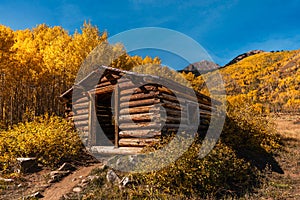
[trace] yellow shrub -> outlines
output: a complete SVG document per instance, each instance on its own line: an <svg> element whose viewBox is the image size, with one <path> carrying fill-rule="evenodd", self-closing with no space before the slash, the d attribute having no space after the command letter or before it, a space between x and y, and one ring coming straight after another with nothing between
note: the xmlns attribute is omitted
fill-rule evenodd
<svg viewBox="0 0 300 200"><path fill-rule="evenodd" d="M82 150L82 144L78 134L74 130L71 124L62 118L57 116L50 116L46 115L42 117L37 117L31 122L19 123L8 130L0 132L0 169L5 170L10 170L14 162L16 157L37 157L40 163L53 167L61 162L75 158Z"/></svg>

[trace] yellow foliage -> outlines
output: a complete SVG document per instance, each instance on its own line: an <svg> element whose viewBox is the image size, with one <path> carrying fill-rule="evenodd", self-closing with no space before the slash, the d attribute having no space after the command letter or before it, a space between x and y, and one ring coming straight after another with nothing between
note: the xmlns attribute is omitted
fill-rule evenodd
<svg viewBox="0 0 300 200"><path fill-rule="evenodd" d="M39 162L45 165L53 167L62 162L78 158L78 156L82 151L83 147L79 135L75 132L71 123L59 117L46 115L42 117L37 117L31 122L20 123L5 131L0 132L0 170L11 171L17 157L37 157Z"/></svg>
<svg viewBox="0 0 300 200"><path fill-rule="evenodd" d="M144 64L160 64L160 58L141 57L137 56L130 57L125 51L121 44L109 45L107 41L107 32L100 32L97 27L88 22L84 22L80 32L76 32L71 36L66 30L59 26L50 27L45 24L37 25L34 29L29 29L14 31L7 27L0 25L0 59L1 63L0 74L0 123L5 126L14 124L22 121L22 117L27 110L32 111L38 116L44 114L45 112L54 113L58 115L63 113L63 107L59 102L57 97L73 85L79 69L87 58L91 58L91 64L95 66L87 66L90 70L98 64L103 64L118 68L129 70L136 66ZM103 58L95 56L98 52ZM115 58L115 60L110 60L110 58ZM87 75L86 72L83 76Z"/></svg>
<svg viewBox="0 0 300 200"><path fill-rule="evenodd" d="M290 103L293 102L297 102L300 98L300 50L293 50L295 51L270 52L260 53L246 58L234 64L222 68L218 71L222 76L225 83L226 92L229 100L235 99L240 103L243 101L251 102L254 108L258 110L274 112L283 111L299 111L300 107L297 103ZM192 82L197 80L189 77L188 77L186 78ZM203 85L203 81L199 81L198 85ZM194 83L193 85L195 89L200 90L196 86ZM207 75L211 75L217 72L211 72ZM201 91L206 91L204 87Z"/></svg>

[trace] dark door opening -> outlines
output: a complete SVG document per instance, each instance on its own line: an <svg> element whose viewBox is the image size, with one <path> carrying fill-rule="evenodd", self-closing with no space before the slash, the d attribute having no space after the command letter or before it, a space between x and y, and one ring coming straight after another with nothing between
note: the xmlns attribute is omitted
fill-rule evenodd
<svg viewBox="0 0 300 200"><path fill-rule="evenodd" d="M101 129L98 127L96 131L96 145L103 146L114 146L115 144L115 133L114 118L112 110L113 109L112 94L113 93L106 93L102 94L99 94L96 96L95 103L97 119Z"/></svg>

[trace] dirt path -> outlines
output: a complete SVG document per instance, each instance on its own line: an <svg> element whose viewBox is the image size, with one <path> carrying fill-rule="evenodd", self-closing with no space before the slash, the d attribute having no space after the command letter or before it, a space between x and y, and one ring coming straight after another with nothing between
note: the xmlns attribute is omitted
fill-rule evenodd
<svg viewBox="0 0 300 200"><path fill-rule="evenodd" d="M44 200L58 200L65 194L66 194L72 190L81 180L79 177L84 177L88 176L91 171L95 168L102 166L104 164L102 164L96 163L98 164L93 164L87 167L82 167L75 171L71 174L63 179L59 182L52 185L44 191L43 196L44 194Z"/></svg>

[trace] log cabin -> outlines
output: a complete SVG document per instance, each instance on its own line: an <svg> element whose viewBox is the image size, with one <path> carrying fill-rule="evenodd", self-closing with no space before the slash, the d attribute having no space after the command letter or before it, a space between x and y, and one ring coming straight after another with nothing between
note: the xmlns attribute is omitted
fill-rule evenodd
<svg viewBox="0 0 300 200"><path fill-rule="evenodd" d="M208 128L210 121L211 113L214 108L211 103L213 100L209 97L199 93L188 87L171 80L157 76L137 73L104 66L99 66L93 71L60 96L60 100L65 106L65 116L69 119L73 120L75 126L80 133L84 144L93 152L103 154L103 153L124 154L138 153L146 146L160 142L164 136L179 131L192 131L204 133Z"/></svg>

